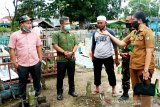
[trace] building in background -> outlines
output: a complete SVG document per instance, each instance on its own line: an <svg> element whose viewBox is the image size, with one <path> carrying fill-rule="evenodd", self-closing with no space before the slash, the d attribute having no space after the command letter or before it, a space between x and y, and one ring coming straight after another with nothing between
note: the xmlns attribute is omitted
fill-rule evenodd
<svg viewBox="0 0 160 107"><path fill-rule="evenodd" d="M2 18L0 18L0 27L9 27L12 19L13 17L14 16L9 17L11 16L6 16Z"/></svg>

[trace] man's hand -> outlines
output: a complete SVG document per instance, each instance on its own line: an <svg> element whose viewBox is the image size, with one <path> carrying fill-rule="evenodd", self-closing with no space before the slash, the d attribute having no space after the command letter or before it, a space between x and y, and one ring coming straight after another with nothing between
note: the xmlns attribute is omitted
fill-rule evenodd
<svg viewBox="0 0 160 107"><path fill-rule="evenodd" d="M116 67L117 66L120 64L120 63L117 57L115 60Z"/></svg>
<svg viewBox="0 0 160 107"><path fill-rule="evenodd" d="M67 58L69 59L69 57L70 59L73 54L73 52L65 51L64 54L66 57Z"/></svg>
<svg viewBox="0 0 160 107"><path fill-rule="evenodd" d="M19 63L14 62L16 63L13 63L14 68L17 69L19 65L17 64Z"/></svg>
<svg viewBox="0 0 160 107"><path fill-rule="evenodd" d="M89 55L92 61L93 61L94 55L91 51L89 54Z"/></svg>

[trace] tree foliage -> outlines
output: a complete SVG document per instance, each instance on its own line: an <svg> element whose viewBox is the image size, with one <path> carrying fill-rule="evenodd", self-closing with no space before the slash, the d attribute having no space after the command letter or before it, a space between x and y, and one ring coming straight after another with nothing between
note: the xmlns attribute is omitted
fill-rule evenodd
<svg viewBox="0 0 160 107"><path fill-rule="evenodd" d="M124 10L125 16L130 13L135 13L137 11L143 11L146 15L147 16L153 17L158 16L159 2L159 0L130 0L127 7L126 6Z"/></svg>
<svg viewBox="0 0 160 107"><path fill-rule="evenodd" d="M49 18L51 17L49 12L51 11L47 10L48 5L47 4L45 1L46 0L13 0L13 4L15 8L15 13L13 14L15 14L12 20L12 25L11 23L12 31L18 30L17 29L17 27L18 25L16 21L18 18L18 17L23 15L26 14L32 18L34 19L39 18L44 18L49 21L50 21Z"/></svg>
<svg viewBox="0 0 160 107"><path fill-rule="evenodd" d="M120 4L121 0L55 0L55 1L51 3L49 7L54 7L54 11L55 11L58 13L54 15L57 16L69 16L71 21L79 21L80 23L80 27L84 22L89 21L95 21L96 17L99 15L104 15L108 18L106 19L114 19L118 17L118 13L120 12Z"/></svg>
<svg viewBox="0 0 160 107"><path fill-rule="evenodd" d="M47 6L45 2L45 0L19 0L20 4L19 2L18 9L18 15L20 16L24 14L28 14L30 17L35 18L39 18L43 17L48 18L47 14L45 14Z"/></svg>
<svg viewBox="0 0 160 107"><path fill-rule="evenodd" d="M17 30L17 24L16 20L17 14L18 0L13 0L13 5L15 9L15 13L13 14L15 14L13 18L10 19L12 19L11 26L11 31L13 31ZM10 13L8 14L10 15ZM12 16L10 16L10 17L11 17Z"/></svg>
<svg viewBox="0 0 160 107"><path fill-rule="evenodd" d="M70 20L73 21L79 21L81 27L84 22L87 22L96 21L96 17L99 15L104 15L108 18L106 19L117 19L121 11L120 8L121 4L121 0L47 0L50 2L48 3L44 0L14 0L16 4L15 9L15 18L16 18L24 14L26 14L30 16L32 18L44 18L48 20L50 19L48 18L57 18L61 16L66 16L70 17Z"/></svg>

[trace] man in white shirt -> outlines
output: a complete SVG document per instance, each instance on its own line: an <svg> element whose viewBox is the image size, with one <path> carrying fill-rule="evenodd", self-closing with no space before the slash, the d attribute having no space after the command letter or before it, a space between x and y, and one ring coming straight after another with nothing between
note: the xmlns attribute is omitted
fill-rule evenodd
<svg viewBox="0 0 160 107"><path fill-rule="evenodd" d="M42 28L38 26L38 22L33 22L33 30L36 34L40 36L41 40L43 38L42 29Z"/></svg>

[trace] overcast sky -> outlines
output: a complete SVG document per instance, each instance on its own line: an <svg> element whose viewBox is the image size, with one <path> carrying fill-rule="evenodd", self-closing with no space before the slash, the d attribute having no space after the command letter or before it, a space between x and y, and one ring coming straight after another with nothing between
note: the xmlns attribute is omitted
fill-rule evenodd
<svg viewBox="0 0 160 107"><path fill-rule="evenodd" d="M8 13L5 7L7 7L9 10L12 16L14 12L13 0L0 0L0 18L5 17L3 16L8 16Z"/></svg>
<svg viewBox="0 0 160 107"><path fill-rule="evenodd" d="M13 0L0 0L0 18L1 18L5 16L9 16L9 15L5 7L7 7L9 10L12 16L14 15L14 11ZM122 7L126 6L127 2L126 3L122 2ZM124 1L128 1L130 0L126 0ZM49 0L45 0L47 1ZM123 1L124 0L122 0L122 1Z"/></svg>

